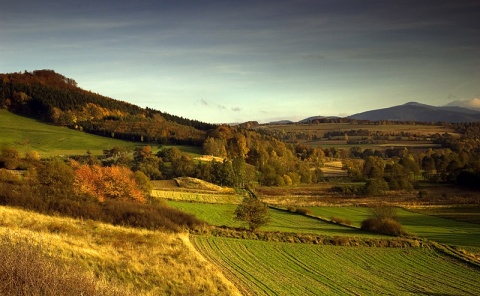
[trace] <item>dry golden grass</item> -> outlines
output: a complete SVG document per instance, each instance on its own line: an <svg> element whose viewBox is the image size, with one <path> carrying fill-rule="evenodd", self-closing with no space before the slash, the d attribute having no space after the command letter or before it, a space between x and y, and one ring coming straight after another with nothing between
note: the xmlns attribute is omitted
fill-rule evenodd
<svg viewBox="0 0 480 296"><path fill-rule="evenodd" d="M135 295L232 295L239 294L238 290L224 277L219 270L204 259L190 245L188 234L175 234L119 227L97 222L47 216L35 213L2 206L0 210L0 236L4 236L14 234L17 239L28 239L43 246L46 253L70 266L79 266L92 274L98 282L108 283L120 289Z"/></svg>

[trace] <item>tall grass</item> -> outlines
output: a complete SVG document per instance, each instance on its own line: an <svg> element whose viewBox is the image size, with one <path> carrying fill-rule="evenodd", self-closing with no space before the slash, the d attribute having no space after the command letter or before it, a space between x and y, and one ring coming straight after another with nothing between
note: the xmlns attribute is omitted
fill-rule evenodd
<svg viewBox="0 0 480 296"><path fill-rule="evenodd" d="M34 247L27 247L24 253L47 254L38 258L54 263L54 269L60 266L59 273L63 270L74 271L70 267L75 266L84 271L86 280L78 279L88 283L102 283L134 295L234 295L238 293L235 287L223 277L219 270L205 260L191 247L187 233L170 233L115 226L94 221L48 216L22 210L0 206L0 237L5 237L9 233L15 233L15 241L26 241ZM81 293L72 292L68 295L81 295ZM52 278L47 278L46 282L50 285ZM32 295L34 294L5 294L9 295ZM89 295L110 295L98 293ZM47 295L40 292L34 295ZM100 284L94 288L99 290Z"/></svg>
<svg viewBox="0 0 480 296"><path fill-rule="evenodd" d="M0 295L53 295L57 296L66 295L129 295L129 293L118 289L113 285L102 282L94 278L94 276L81 268L77 265L70 264L66 264L59 259L45 253L45 247L29 238L15 238L14 233L8 233L4 236L0 237L0 261L2 264L0 267Z"/></svg>

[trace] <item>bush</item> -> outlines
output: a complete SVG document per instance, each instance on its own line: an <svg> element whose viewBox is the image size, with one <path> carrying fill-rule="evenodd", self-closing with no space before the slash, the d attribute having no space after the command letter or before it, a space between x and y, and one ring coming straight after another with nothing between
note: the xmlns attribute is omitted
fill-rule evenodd
<svg viewBox="0 0 480 296"><path fill-rule="evenodd" d="M310 209L306 208L297 208L295 211L295 213L303 215L311 215L312 213L312 211Z"/></svg>
<svg viewBox="0 0 480 296"><path fill-rule="evenodd" d="M393 219L389 218L370 218L363 221L361 225L361 229L367 231L372 232L389 235L399 236L407 234L402 225L397 221Z"/></svg>

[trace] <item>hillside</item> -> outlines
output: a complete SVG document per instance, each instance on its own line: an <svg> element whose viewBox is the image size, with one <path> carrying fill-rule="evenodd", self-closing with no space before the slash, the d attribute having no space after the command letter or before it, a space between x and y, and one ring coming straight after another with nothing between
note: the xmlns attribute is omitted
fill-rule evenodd
<svg viewBox="0 0 480 296"><path fill-rule="evenodd" d="M480 120L480 112L475 111L459 107L436 107L428 105L412 102L397 106L358 113L350 116L348 118L360 120L380 121L384 120L397 121L434 122L452 122L456 123L465 122L472 122Z"/></svg>
<svg viewBox="0 0 480 296"><path fill-rule="evenodd" d="M187 233L171 233L115 226L90 220L82 220L48 216L9 207L0 206L0 258L3 262L12 262L12 256L18 256L16 262L2 267L0 294L5 295L215 295L239 295L238 291L223 275L218 269L204 259L192 246ZM49 274L41 273L52 270L63 277L68 277L68 272L75 271L85 277L78 277L69 282L79 287L74 293L59 293L33 290L48 285L53 287L59 281ZM5 286L9 285L2 280L14 278L20 286L31 290L24 294L15 287L17 294L5 294ZM30 277L38 277L36 285L24 282L20 283L25 270ZM96 293L78 293L86 284L95 286ZM43 265L37 261L45 256L47 260ZM39 270L31 270L29 266L37 266ZM13 246L11 253L7 252L9 246ZM15 275L15 266L19 269ZM98 288L103 287L103 291Z"/></svg>
<svg viewBox="0 0 480 296"><path fill-rule="evenodd" d="M0 74L0 107L15 113L35 118L45 122L80 130L99 135L136 141L145 141L166 144L180 144L201 145L206 138L205 131L212 129L215 125L187 119L148 108L144 109L129 103L116 100L79 88L74 80L66 77L51 70L39 70L31 72Z"/></svg>
<svg viewBox="0 0 480 296"><path fill-rule="evenodd" d="M134 143L115 139L97 136L74 130L45 123L29 118L17 115L4 110L0 110L0 128L2 132L0 139L0 147L5 145L13 147L19 151L24 152L32 150L36 151L41 155L82 155L89 151L95 155L100 155L106 149L111 149L114 147L133 147Z"/></svg>

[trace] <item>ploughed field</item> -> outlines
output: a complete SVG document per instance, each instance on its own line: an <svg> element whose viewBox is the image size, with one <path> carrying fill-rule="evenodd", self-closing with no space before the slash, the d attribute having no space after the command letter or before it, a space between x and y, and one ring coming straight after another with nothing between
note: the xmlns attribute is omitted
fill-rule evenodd
<svg viewBox="0 0 480 296"><path fill-rule="evenodd" d="M222 268L239 287L243 287L244 293L255 295L451 295L477 295L480 290L480 272L460 262L427 248L391 248L334 246L269 242L218 237L194 236L191 241L202 254Z"/></svg>

